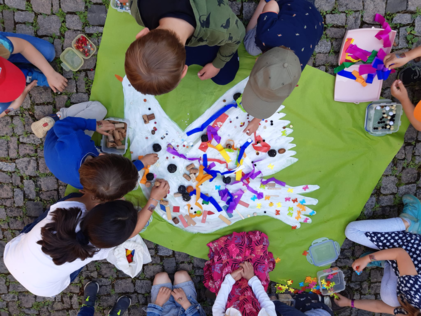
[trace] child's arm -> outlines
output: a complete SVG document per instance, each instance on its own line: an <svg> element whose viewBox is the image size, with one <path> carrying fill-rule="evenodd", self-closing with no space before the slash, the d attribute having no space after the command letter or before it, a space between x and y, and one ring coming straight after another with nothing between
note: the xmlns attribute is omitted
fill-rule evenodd
<svg viewBox="0 0 421 316"><path fill-rule="evenodd" d="M82 130L86 130L95 131L99 133L104 135L108 135L107 131L114 129L114 124L108 121L97 121L94 119L87 119L75 117L68 117L64 119L56 122L53 128L55 133L59 137L66 137L70 135L73 131Z"/></svg>
<svg viewBox="0 0 421 316"><path fill-rule="evenodd" d="M397 80L392 84L391 89L391 93L402 105L404 111L409 120L412 125L416 130L421 131L421 122L417 120L414 116L414 111L415 107L414 106L410 100L406 89L402 82L403 81Z"/></svg>
<svg viewBox="0 0 421 316"><path fill-rule="evenodd" d="M224 316L225 314L226 306L228 299L229 293L231 292L232 288L236 281L234 279L231 275L232 274L227 274L221 286L213 306L212 309L212 315L215 316Z"/></svg>
<svg viewBox="0 0 421 316"><path fill-rule="evenodd" d="M20 53L30 62L35 66L41 70L46 77L50 87L54 92L60 91L61 92L66 88L67 84L67 79L55 71L52 67L40 52L30 43L26 40L14 37L7 37L13 43L14 49L13 54Z"/></svg>
<svg viewBox="0 0 421 316"><path fill-rule="evenodd" d="M384 62L385 66L391 69L393 69L398 68L403 66L410 61L418 57L421 57L421 47L417 47L407 52L401 53L391 53L386 56L384 60Z"/></svg>
<svg viewBox="0 0 421 316"><path fill-rule="evenodd" d="M277 1L270 1L264 6L262 14L263 13L270 12L275 12L273 13L279 14L279 5Z"/></svg>
<svg viewBox="0 0 421 316"><path fill-rule="evenodd" d="M253 276L248 282L249 285L252 289L254 294L258 300L261 307L265 309L266 313L271 316L277 316L274 303L271 301L262 284L260 280L257 276Z"/></svg>
<svg viewBox="0 0 421 316"><path fill-rule="evenodd" d="M381 313L394 315L394 307L388 305L383 302L384 301L378 300L355 300L354 303L355 308L356 308L376 313ZM338 306L343 307L351 307L351 301L350 299L345 297L338 293L337 292L337 297L338 295L339 299L335 299L335 302Z"/></svg>
<svg viewBox="0 0 421 316"><path fill-rule="evenodd" d="M259 16L263 11L264 8L266 4L266 1L264 0L260 0L260 1L252 17L247 26L246 30L247 32L254 28L257 24L257 21Z"/></svg>
<svg viewBox="0 0 421 316"><path fill-rule="evenodd" d="M134 231L130 238L132 238L138 234L145 226L149 220L151 216L159 201L165 197L169 192L169 186L168 182L162 179L155 180L160 183L159 187L153 187L151 193L150 197L147 203L138 214L138 218L136 226Z"/></svg>
<svg viewBox="0 0 421 316"><path fill-rule="evenodd" d="M10 109L17 110L23 103L26 97L29 92L37 83L36 79L35 81L31 82L28 86L26 86L22 94L15 100L11 103L8 109ZM0 114L0 118L5 116L8 112L7 109Z"/></svg>

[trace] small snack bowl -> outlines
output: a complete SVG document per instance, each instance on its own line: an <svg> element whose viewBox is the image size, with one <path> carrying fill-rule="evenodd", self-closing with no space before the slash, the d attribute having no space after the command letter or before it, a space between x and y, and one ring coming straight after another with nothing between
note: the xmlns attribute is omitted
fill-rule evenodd
<svg viewBox="0 0 421 316"><path fill-rule="evenodd" d="M334 262L339 256L340 251L340 247L338 243L325 237L317 239L313 242L309 249L307 256L306 256L309 263L313 264L316 266L325 266L330 264Z"/></svg>
<svg viewBox="0 0 421 316"><path fill-rule="evenodd" d="M339 268L335 267L316 272L317 273L318 281L322 295L330 295L334 293L338 293L344 290L346 286L346 281L345 281L343 272ZM335 284L330 288L331 283Z"/></svg>
<svg viewBox="0 0 421 316"><path fill-rule="evenodd" d="M95 54L97 48L89 39L89 38L82 34L79 34L72 42L72 46L65 49L60 56L62 63L61 65L65 71L76 71L80 69L84 63L84 59L88 59Z"/></svg>
<svg viewBox="0 0 421 316"><path fill-rule="evenodd" d="M112 122L111 123L115 124L116 128L113 133L111 133L112 137L103 135L101 141L101 148L102 152L111 154L115 154L124 155L127 150L128 144L128 134L127 136L129 125L129 121L124 119L114 118L109 118L105 120Z"/></svg>
<svg viewBox="0 0 421 316"><path fill-rule="evenodd" d="M401 124L401 119L403 111L402 106L400 103L393 102L387 99L383 99L381 100L372 102L368 106L366 110L365 123L365 129L370 135L377 136L383 136L394 133L398 132Z"/></svg>
<svg viewBox="0 0 421 316"><path fill-rule="evenodd" d="M111 0L111 7L115 9L119 12L125 12L130 14L131 13L130 8L129 0Z"/></svg>

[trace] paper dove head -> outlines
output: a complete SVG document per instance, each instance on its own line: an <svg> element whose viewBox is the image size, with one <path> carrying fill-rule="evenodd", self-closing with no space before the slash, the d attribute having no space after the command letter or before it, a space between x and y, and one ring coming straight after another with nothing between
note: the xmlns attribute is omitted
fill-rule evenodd
<svg viewBox="0 0 421 316"><path fill-rule="evenodd" d="M314 216L315 212L306 205L316 205L318 200L301 195L318 189L318 185L304 185L292 187L274 178L264 179L264 177L272 175L296 162L293 139L290 135L293 131L289 121L283 119L285 114L281 112L284 106L280 106L279 111L262 122L256 135L248 136L242 131L253 118L240 108L233 98L234 94L243 92L247 78L229 90L211 107L183 131L167 115L153 96L143 95L135 90L126 78L122 81L125 101L125 117L130 120L129 136L131 143L132 158L156 151L159 156L158 162L147 170L140 171L140 186L145 196L149 197L154 180L158 178L166 179L170 185L170 191L166 199L159 204L155 211L173 225L190 232L209 233L246 218L265 215L284 222L295 229L300 227L302 223L311 223L310 214Z"/></svg>

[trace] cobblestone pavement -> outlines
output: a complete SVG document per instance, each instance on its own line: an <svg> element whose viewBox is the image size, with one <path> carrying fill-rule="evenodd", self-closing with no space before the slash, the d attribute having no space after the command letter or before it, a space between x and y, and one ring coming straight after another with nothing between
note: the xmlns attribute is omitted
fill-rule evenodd
<svg viewBox="0 0 421 316"><path fill-rule="evenodd" d="M43 142L32 134L30 126L33 121L72 104L88 100L95 73L96 57L86 60L81 70L76 73L64 71L64 76L70 80L65 93L55 95L49 88L35 87L25 101L22 109L0 120L0 240L1 248L45 209L64 194L66 184L57 180L46 167L43 155ZM142 275L132 280L105 261L89 264L74 283L60 295L49 299L37 297L29 293L12 277L0 259L0 316L11 315L53 315L57 316L76 315L81 304L84 283L95 278L101 284L96 315L107 315L108 310L121 294L131 295L133 304L128 315L144 315L143 307L150 301L151 280L157 272L166 271L171 275L178 269L186 270L191 274L198 290L198 298L210 316L212 300L205 297L205 289L202 283L204 261L148 242L153 262L145 266ZM309 64L331 74L337 63L341 43L346 30L362 27L380 27L372 22L375 13L385 14L393 29L398 31L393 51L405 51L416 43L421 33L421 0L316 0L315 3L325 18L325 33ZM57 56L69 46L74 37L80 33L87 34L99 47L107 11L107 0L0 0L0 31L15 32L38 36L53 42ZM360 219L371 218L386 218L396 216L402 209L401 197L408 192L421 198L421 182L419 176L421 161L421 135L411 126L405 134L405 143L385 171L361 213ZM341 256L335 264L345 271L348 286L354 291L355 298L379 298L382 269L367 269L359 276L351 272L350 264L364 252L364 248L346 240L342 247ZM231 2L232 9L247 23L257 4L253 2ZM392 75L384 84L383 97L390 97L390 85L397 75ZM421 91L415 87L409 90L414 100L421 100ZM62 72L58 57L53 63L54 67ZM353 310L352 315L371 314L363 311ZM341 316L351 315L351 310L347 309ZM0 249L1 257L4 249ZM273 284L270 291L274 291Z"/></svg>

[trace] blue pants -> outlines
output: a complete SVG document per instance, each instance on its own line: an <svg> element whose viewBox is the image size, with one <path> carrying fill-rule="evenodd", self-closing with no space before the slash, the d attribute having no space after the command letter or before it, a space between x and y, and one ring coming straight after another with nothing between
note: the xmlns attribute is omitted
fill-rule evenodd
<svg viewBox="0 0 421 316"><path fill-rule="evenodd" d="M48 214L49 209L48 209L36 219L32 223L25 226L20 233L26 233L30 232L33 228L35 226L41 221L45 219ZM72 193L57 201L58 202L64 201L71 198L78 197L82 196L84 194L78 193ZM77 277L83 268L82 266L82 268L73 272L70 276L70 283L72 283Z"/></svg>
<svg viewBox="0 0 421 316"><path fill-rule="evenodd" d="M306 316L304 313L294 307L286 305L286 304L279 301L273 301L273 302L275 305L275 309L278 316Z"/></svg>
<svg viewBox="0 0 421 316"><path fill-rule="evenodd" d="M0 32L0 34L6 37L11 37L24 39L34 46L46 59L48 62L52 62L55 57L55 50L53 45L49 42L45 40L28 35L24 34L20 34L5 32ZM21 53L15 54L12 53L8 61L14 64L31 64ZM12 102L8 102L4 103L0 103L0 113L4 112L8 108Z"/></svg>
<svg viewBox="0 0 421 316"><path fill-rule="evenodd" d="M190 47L186 46L186 65L190 66L191 65L196 64L202 66L202 67L214 60L220 47L218 46L206 46ZM219 85L225 85L233 81L238 71L239 67L239 63L238 52L236 52L229 62L228 61L225 65L215 77L211 79L214 82Z"/></svg>

